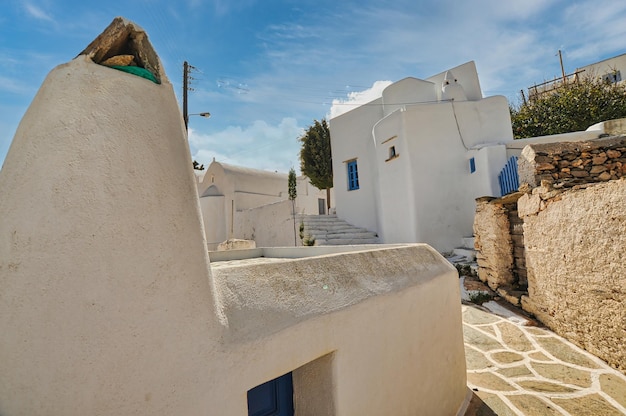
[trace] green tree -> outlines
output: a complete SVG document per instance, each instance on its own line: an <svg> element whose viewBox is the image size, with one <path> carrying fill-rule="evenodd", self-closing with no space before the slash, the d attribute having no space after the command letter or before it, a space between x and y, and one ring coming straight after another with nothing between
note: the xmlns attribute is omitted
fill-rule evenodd
<svg viewBox="0 0 626 416"><path fill-rule="evenodd" d="M301 146L300 155L301 169L302 173L308 177L311 184L321 190L324 189L327 191L327 208L330 209L330 189L333 185L332 157L331 150L330 131L326 120L322 119L321 121L315 120L313 124L305 131L304 135L300 137Z"/></svg>
<svg viewBox="0 0 626 416"><path fill-rule="evenodd" d="M288 196L292 203L293 229L294 227L294 245L297 245L296 227L295 218L295 200L297 196L297 180L295 171L292 166L288 174Z"/></svg>
<svg viewBox="0 0 626 416"><path fill-rule="evenodd" d="M297 195L297 180L295 171L293 167L289 170L288 177L288 193L289 199L293 201L296 199Z"/></svg>
<svg viewBox="0 0 626 416"><path fill-rule="evenodd" d="M533 100L510 106L512 126L515 139L572 132L585 130L592 125L602 121L626 117L626 85L610 83L597 77L588 76L577 82L566 84L551 92L541 95Z"/></svg>

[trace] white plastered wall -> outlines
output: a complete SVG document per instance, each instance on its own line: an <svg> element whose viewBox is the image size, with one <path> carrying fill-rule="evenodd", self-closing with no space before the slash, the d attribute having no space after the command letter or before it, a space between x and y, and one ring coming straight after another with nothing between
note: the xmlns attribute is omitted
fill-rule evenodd
<svg viewBox="0 0 626 416"><path fill-rule="evenodd" d="M337 216L354 225L373 231L378 231L376 208L377 182L376 176L376 165L373 163L374 145L372 137L372 129L375 123L383 117L382 99L377 99L366 105L357 108L330 120L329 124L333 159L333 178ZM360 188L356 190L348 190L347 162L353 159L357 160Z"/></svg>
<svg viewBox="0 0 626 416"><path fill-rule="evenodd" d="M248 240L254 240L257 247L293 247L297 245L301 245L299 234L299 220L293 214L293 208L291 200L286 200L275 203L266 205L255 208L236 212L236 217L234 235L238 238Z"/></svg>
<svg viewBox="0 0 626 416"><path fill-rule="evenodd" d="M335 254L264 264L222 266L217 262L213 272L218 292L224 295L224 314L231 328L226 339L238 360L236 372L219 386L219 391L212 393L224 403L230 403L233 392L249 389L332 353L333 380L328 380L331 397L305 397L320 387L294 384L295 393L307 400L332 400L336 415L370 414L427 415L455 415L462 404L466 389L458 297L458 276L450 265L439 262L440 255L426 245L412 245L397 248L373 249L347 254ZM246 407L241 403L226 414L243 414ZM386 270L379 265L384 263L391 265Z"/></svg>
<svg viewBox="0 0 626 416"><path fill-rule="evenodd" d="M0 415L160 414L198 414L198 400L210 386L207 358L216 345L215 338L222 328L213 308L215 303L193 172L181 117L171 84L162 76L162 85L91 62L87 57L81 56L56 68L47 77L19 125L0 175L0 236L0 334Z"/></svg>
<svg viewBox="0 0 626 416"><path fill-rule="evenodd" d="M407 106L405 111L399 110L382 120L373 131L378 144L377 159L380 186L379 215L380 232L384 242L427 242L441 251L449 251L458 246L463 236L471 236L475 204L475 198L498 192L497 175L506 162L505 145L496 143L499 138L503 144L510 140L510 126L506 123L508 117L506 102L499 99L489 99L476 102L445 102ZM395 160L385 162L385 157L392 142L399 142L400 156ZM476 171L471 174L469 160L473 156L475 160ZM386 143L388 137L398 137Z"/></svg>
<svg viewBox="0 0 626 416"><path fill-rule="evenodd" d="M381 241L396 242L414 242L418 241L416 220L418 220L416 211L412 169L412 161L403 124L404 118L400 115L401 109L378 122L373 129L374 140L376 145L374 163L379 164L377 179L379 192L376 203L379 227L378 231ZM393 145L397 157L390 158L390 149Z"/></svg>
<svg viewBox="0 0 626 416"><path fill-rule="evenodd" d="M288 200L288 175L284 174L224 164L214 160L207 169L202 182L198 184L198 189L206 236L210 249L216 249L217 244L231 238L248 239L252 236L262 236L260 241L256 241L258 246L281 246L293 240L293 230L286 229L282 216L259 217L260 213L275 213L276 205ZM326 190L319 190L310 184L308 178L301 176L297 180L296 214L319 214L318 199L327 199ZM331 189L331 202L334 206L334 199ZM259 234L254 230L264 230Z"/></svg>
<svg viewBox="0 0 626 416"><path fill-rule="evenodd" d="M474 101L481 100L483 97L476 66L474 61L470 61L430 77L425 80L431 82L438 86L442 86L447 72L453 73L458 82L462 86L468 101ZM442 98L441 88L437 88L438 98Z"/></svg>

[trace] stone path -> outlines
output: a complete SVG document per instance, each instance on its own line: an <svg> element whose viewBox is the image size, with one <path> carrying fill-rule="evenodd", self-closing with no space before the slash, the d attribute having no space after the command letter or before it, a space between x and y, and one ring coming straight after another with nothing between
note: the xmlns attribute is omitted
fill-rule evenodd
<svg viewBox="0 0 626 416"><path fill-rule="evenodd" d="M474 410L472 415L513 415L517 416L542 415L626 415L626 376L610 367L598 358L577 347L550 331L536 326L521 316L502 317L470 305L463 305L463 324L465 343L468 385L483 402L482 409Z"/></svg>

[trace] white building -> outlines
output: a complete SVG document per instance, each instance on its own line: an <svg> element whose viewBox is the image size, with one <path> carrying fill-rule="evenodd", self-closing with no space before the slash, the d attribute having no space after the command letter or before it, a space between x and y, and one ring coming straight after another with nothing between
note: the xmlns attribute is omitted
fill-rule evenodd
<svg viewBox="0 0 626 416"><path fill-rule="evenodd" d="M351 223L377 232L384 243L425 242L442 251L448 251L460 245L463 236L471 236L475 205L475 198L486 195L499 196L498 174L507 161L505 144L513 140L508 103L504 96L483 97L474 62L469 62L423 80L409 77L389 85L379 98L332 119L330 125L337 216Z"/></svg>
<svg viewBox="0 0 626 416"><path fill-rule="evenodd" d="M210 249L216 249L217 245L225 240L234 238L255 240L258 246L272 246L293 245L293 225L289 223L293 216L291 203L288 199L288 174L236 166L218 162L214 159L197 185L207 241ZM295 213L300 214L326 214L326 190L321 191L310 184L307 177L301 175L297 180L297 195Z"/></svg>
<svg viewBox="0 0 626 416"><path fill-rule="evenodd" d="M577 73L582 71L582 76L600 77L604 80L611 83L620 83L626 80L626 53L618 56L606 59L583 67L577 69Z"/></svg>
<svg viewBox="0 0 626 416"><path fill-rule="evenodd" d="M557 77L555 76L553 80L546 81L528 88L528 96L531 101L541 96L552 92L566 84L572 84L588 78L600 78L606 82L611 83L620 84L626 81L626 53L578 68L573 73Z"/></svg>

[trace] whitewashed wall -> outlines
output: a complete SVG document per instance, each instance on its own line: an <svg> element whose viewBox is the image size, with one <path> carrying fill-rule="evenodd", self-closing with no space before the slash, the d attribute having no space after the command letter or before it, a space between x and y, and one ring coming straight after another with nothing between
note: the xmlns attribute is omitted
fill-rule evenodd
<svg viewBox="0 0 626 416"><path fill-rule="evenodd" d="M372 133L373 125L383 117L382 99L378 99L366 106L362 106L332 119L329 124L333 159L333 177L337 216L356 226L362 227L374 231L378 230L376 211L377 180L376 165L372 163L374 148ZM348 190L347 167L346 162L353 159L357 159L360 190Z"/></svg>
<svg viewBox="0 0 626 416"><path fill-rule="evenodd" d="M292 247L301 245L299 234L299 222L296 217L295 226L295 240L294 237L294 216L292 212L292 202L288 200L278 202L247 210L237 211L235 215L235 227L234 234L237 238L255 241L257 247Z"/></svg>
<svg viewBox="0 0 626 416"><path fill-rule="evenodd" d="M291 246L289 236L282 231L281 220L275 217L260 218L256 213L261 212L273 213L274 205L283 201L288 201L288 174L271 172L230 165L214 161L209 166L198 188L206 236L210 249L215 249L219 243L231 238L247 239L251 236L263 236L261 241L256 241L258 246ZM310 184L304 175L297 179L297 212L303 214L319 214L318 199L327 199L326 190L319 190ZM255 229L266 230L260 234L254 232ZM331 189L331 202L334 206L334 197ZM270 232L272 224L278 228ZM271 206L264 211L264 206Z"/></svg>

